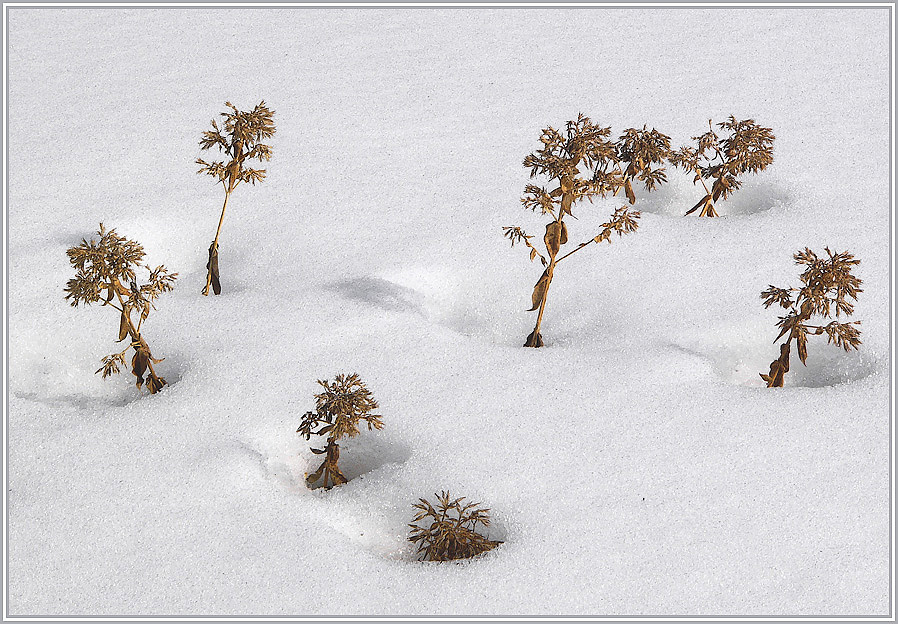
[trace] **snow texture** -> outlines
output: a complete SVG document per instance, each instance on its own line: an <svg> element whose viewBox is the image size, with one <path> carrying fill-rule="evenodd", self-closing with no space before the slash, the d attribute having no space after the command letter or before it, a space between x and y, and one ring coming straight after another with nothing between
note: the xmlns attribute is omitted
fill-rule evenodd
<svg viewBox="0 0 898 624"><path fill-rule="evenodd" d="M8 607L10 615L889 615L890 277L889 8L441 8L8 8ZM546 125L561 126L581 112L616 132L648 123L684 146L713 120L752 118L776 132L775 162L720 206L721 219L683 217L702 194L683 171L668 169L670 183L651 195L637 189L640 231L579 253L556 272L544 321L545 349L522 348L536 315L526 311L541 268L502 238L502 226L519 225L541 237L542 219L519 206L530 173L520 165ZM70 308L61 290L73 273L64 251L95 232L100 222L145 245L148 262L180 273L175 292L161 296L144 332L170 385L157 395L138 394L127 374L105 381L93 372L115 346L116 314L98 306ZM813 338L806 368L794 360L783 389L766 389L758 376L776 356L776 310L762 307L760 291L799 282L791 254L805 247L856 253L864 290L856 305L864 345L851 354ZM238 187L229 204L221 236L222 296L199 295L224 193L208 176L197 176L198 139L228 99L244 110L263 100L275 111L274 155L264 184ZM306 489L302 478L321 460L295 432L322 379L357 371L379 401L385 427L342 444L341 464L351 481L330 491ZM482 503L495 519L488 536L506 543L477 559L455 565L417 562L407 537L413 502L443 489ZM621 200L613 198L575 208L572 242L591 238Z"/></svg>

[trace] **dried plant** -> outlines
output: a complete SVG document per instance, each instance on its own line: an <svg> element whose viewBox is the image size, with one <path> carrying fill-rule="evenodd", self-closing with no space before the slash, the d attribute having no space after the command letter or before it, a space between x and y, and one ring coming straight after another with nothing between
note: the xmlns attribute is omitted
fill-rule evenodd
<svg viewBox="0 0 898 624"><path fill-rule="evenodd" d="M825 325L811 325L807 322L815 315L830 319L833 309L837 318L843 314L847 317L853 313L854 307L847 297L856 301L862 281L851 273L853 267L860 263L848 252L834 253L825 248L828 258L821 258L806 248L794 254L795 263L806 267L800 278L803 285L799 288L778 288L771 285L761 295L766 309L775 304L789 311L776 322L781 331L774 342L787 335L786 341L780 346L780 356L771 363L768 374L759 374L769 387L782 387L784 375L789 369L791 345L794 339L801 362L806 365L807 351L807 336L827 334L828 342L847 351L858 348L861 343L859 330L854 327L861 321L845 322L833 321Z"/></svg>
<svg viewBox="0 0 898 624"><path fill-rule="evenodd" d="M207 296L211 287L216 296L221 292L218 264L219 258L219 238L225 212L230 195L241 182L249 182L253 185L264 180L267 170L248 168L245 163L254 159L270 161L273 149L260 141L270 138L275 132L273 121L274 112L268 109L263 100L251 111L241 111L228 101L224 104L231 110L220 113L223 118L221 127L213 118L212 129L204 132L200 144L202 151L217 146L228 160L209 163L201 159L195 160L202 168L196 173L205 173L217 179L224 188L225 196L215 237L209 248L206 283L202 293Z"/></svg>
<svg viewBox="0 0 898 624"><path fill-rule="evenodd" d="M149 272L148 284L137 285L135 271L146 254L142 246L117 234L113 228L107 231L101 222L98 232L99 240L85 241L67 250L70 263L76 270L76 276L68 281L65 291L73 307L83 304L88 305L99 302L118 311L120 316L118 342L130 337L130 343L123 351L104 357L101 368L97 370L104 378L120 372L120 367L127 367L126 354L130 348L134 351L130 364L131 373L137 378L136 385L139 390L144 384L150 393L157 393L167 382L155 372L154 366L163 360L154 358L141 332L143 324L155 307L153 303L159 295L172 290L177 273L169 273L162 264L154 269L144 265ZM131 317L132 313L139 315L136 324Z"/></svg>
<svg viewBox="0 0 898 624"><path fill-rule="evenodd" d="M572 216L572 207L584 199L614 195L623 190L632 205L636 200L631 181L640 180L649 192L666 180L663 167L658 167L669 151L669 138L655 130L627 129L616 143L609 140L610 128L594 125L589 118L580 114L577 120L568 122L564 133L550 127L543 130L540 139L543 147L525 158L523 165L531 170L531 176L545 175L558 186L552 190L528 183L521 201L524 207L550 217L544 236L545 256L532 242L533 237L516 226L502 228L513 246L520 242L530 249L530 261L538 258L545 268L533 290L531 311L539 310L535 327L524 344L529 347L540 347L544 344L540 331L549 289L557 264L591 243L610 242L612 232L621 235L637 230L640 213L625 206L617 209L599 233L561 256L561 247L568 243L568 231L564 216ZM579 177L582 167L589 171L590 178Z"/></svg>
<svg viewBox="0 0 898 624"><path fill-rule="evenodd" d="M474 557L496 547L503 542L490 540L476 532L477 525L489 526L490 522L488 514L489 509L479 509L479 503L463 503L464 497L451 500L448 492L444 491L438 496L434 495L437 501L436 507L422 497L419 503L412 506L418 511L410 525L409 541L416 544L420 560L433 561L449 561ZM414 523L427 519L429 523L420 525Z"/></svg>
<svg viewBox="0 0 898 624"><path fill-rule="evenodd" d="M338 465L340 451L337 442L343 438L350 438L359 435L359 423L364 421L369 429L383 429L382 416L369 413L379 406L365 385L356 373L348 375L338 374L333 382L318 380L317 383L324 388L323 392L315 395L317 409L305 413L300 426L296 431L309 440L312 435L327 435L327 445L322 449L311 449L314 454L325 454L325 459L315 472L307 476L306 481L310 487L323 477L323 486L327 488L348 482ZM316 432L312 430L320 426Z"/></svg>
<svg viewBox="0 0 898 624"><path fill-rule="evenodd" d="M716 124L720 128L731 133L722 139L714 132L712 123L709 119L709 132L691 139L697 143L696 148L684 147L670 153L669 160L673 164L695 174L694 183L701 182L706 194L686 215L701 209L699 216L718 217L714 204L720 199L726 200L732 192L739 189L742 183L739 177L747 172L756 173L763 170L773 162L773 142L775 138L771 129L759 126L751 119L738 121L731 115L727 121ZM710 191L706 182L713 180Z"/></svg>

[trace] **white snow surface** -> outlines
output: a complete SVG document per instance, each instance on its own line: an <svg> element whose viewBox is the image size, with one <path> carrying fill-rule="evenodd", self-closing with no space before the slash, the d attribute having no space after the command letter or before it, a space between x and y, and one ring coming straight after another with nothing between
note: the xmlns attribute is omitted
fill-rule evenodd
<svg viewBox="0 0 898 624"><path fill-rule="evenodd" d="M890 274L889 12L890 8L357 8L12 8L8 9L8 609L10 615L721 615L888 615L890 607ZM541 239L544 220L519 205L530 172L521 166L547 125L559 127L582 112L619 135L627 127L656 127L678 147L730 115L774 128L775 162L719 206L721 219L682 216L702 195L686 173L668 168L669 183L651 195L638 189L639 231L578 253L555 273L543 327L545 349L522 348L536 315L525 311L542 268L502 237L502 226L520 225ZM94 373L101 357L116 350L116 313L99 306L70 308L62 289L73 273L64 251L95 232L100 222L145 245L147 262L179 272L176 289L159 300L143 331L170 385L157 395L139 394L127 373L105 381ZM795 358L783 389L766 389L758 376L778 354L775 309L763 309L762 289L799 283L792 253L805 247L856 253L864 285L853 317L862 321L862 348L849 354L814 336L805 368ZM196 175L200 135L229 100L244 110L263 100L275 111L274 155L264 184L239 187L230 199L221 239L222 296L202 297L207 252L224 194L210 177ZM295 431L322 379L356 371L374 393L386 427L341 444L348 485L309 491L303 478L321 460ZM465 563L419 563L407 538L413 503L443 489L490 507L497 549ZM571 242L591 239L621 200L613 198L575 207Z"/></svg>

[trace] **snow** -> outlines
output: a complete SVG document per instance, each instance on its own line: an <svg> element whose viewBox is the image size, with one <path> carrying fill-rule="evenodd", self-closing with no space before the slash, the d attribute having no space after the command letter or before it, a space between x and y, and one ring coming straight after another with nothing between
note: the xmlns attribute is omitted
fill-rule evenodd
<svg viewBox="0 0 898 624"><path fill-rule="evenodd" d="M8 20L8 615L581 615L889 615L890 605L890 261L889 8L359 8L6 8ZM519 207L528 172L520 165L547 124L558 127L581 112L617 132L648 123L683 146L713 120L752 118L776 132L775 162L719 207L718 220L681 216L701 195L687 174L668 169L670 183L651 195L639 191L640 231L576 254L555 273L543 327L545 349L521 348L536 316L525 311L541 268L501 236L507 224L541 235L543 220ZM145 245L148 263L179 272L175 292L161 296L143 331L170 385L157 395L137 394L128 374L105 381L93 372L115 345L116 317L105 308L70 308L61 291L73 272L64 253L102 223ZM776 356L776 311L761 305L762 289L798 283L792 253L804 247L854 252L860 260L862 348L848 354L818 339L810 342L807 368L795 361L783 389L766 389L758 376ZM238 188L230 200L221 236L222 296L202 298L205 259L223 200L221 188L195 173L199 136L229 100L245 110L263 99L275 112L274 154L264 184ZM321 460L295 431L321 380L357 371L379 401L385 427L341 444L341 466L351 481L329 491L306 489L302 478ZM480 558L459 564L418 563L406 538L414 501L445 489L491 508L491 538L506 542ZM590 239L620 201L609 199L575 208L571 242Z"/></svg>

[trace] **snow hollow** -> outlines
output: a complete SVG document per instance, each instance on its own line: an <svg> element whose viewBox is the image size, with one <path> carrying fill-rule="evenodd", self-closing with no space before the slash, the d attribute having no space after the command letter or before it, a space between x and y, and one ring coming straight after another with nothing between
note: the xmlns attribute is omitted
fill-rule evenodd
<svg viewBox="0 0 898 624"><path fill-rule="evenodd" d="M357 8L5 8L8 19L8 410L7 414L8 616L315 615L615 615L883 616L890 610L890 303L890 8ZM682 216L703 194L684 171L668 167L668 183L652 194L637 189L640 230L583 251L558 268L543 322L544 349L522 348L535 319L529 296L543 268L502 237L502 226L519 225L541 241L545 220L520 206L529 171L521 165L547 126L559 128L582 112L617 136L627 128L658 128L677 148L731 115L774 129L774 162L719 206L720 219ZM93 372L116 347L117 316L103 306L70 308L62 290L73 275L65 250L94 235L100 222L145 245L146 261L180 273L174 292L162 295L143 329L170 384L155 396L137 392L128 372L105 381ZM848 353L812 336L806 367L795 356L784 388L766 388L759 376L777 356L775 308L763 308L761 290L799 283L793 252L828 248L855 254L863 287L855 308L863 345ZM245 110L263 100L274 112L273 154L264 183L239 187L231 197L220 240L222 295L202 297L207 252L224 196L211 177L196 175L200 136L228 101ZM328 491L307 489L303 479L321 460L295 431L321 380L354 371L372 390L385 426L342 444L341 466L351 481ZM445 489L488 506L498 548L464 563L419 563L407 538L413 502ZM572 241L588 240L624 201L620 196L578 205L568 225Z"/></svg>

